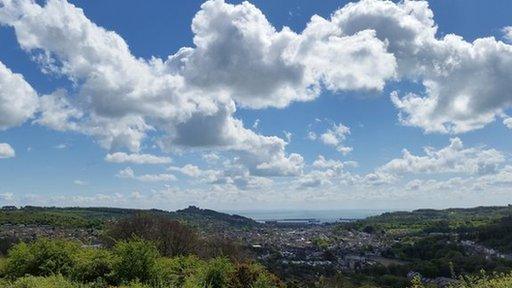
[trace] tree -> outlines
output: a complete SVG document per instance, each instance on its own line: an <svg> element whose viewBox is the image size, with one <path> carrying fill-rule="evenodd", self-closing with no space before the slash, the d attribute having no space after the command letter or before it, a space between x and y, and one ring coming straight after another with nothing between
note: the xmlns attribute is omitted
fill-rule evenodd
<svg viewBox="0 0 512 288"><path fill-rule="evenodd" d="M128 241L121 241L117 243L114 248L114 256L115 258L113 268L113 273L115 278L122 283L128 283L132 281L140 281L144 283L150 281L154 275L157 257L159 257L158 251L154 244L145 240L139 238L135 238Z"/></svg>
<svg viewBox="0 0 512 288"><path fill-rule="evenodd" d="M27 275L44 276L56 274L69 275L72 269L74 262L74 256L80 247L78 243L64 240L50 240L42 238L30 244L22 243L14 246L9 252L9 256L6 269L6 274L11 277L19 277Z"/></svg>
<svg viewBox="0 0 512 288"><path fill-rule="evenodd" d="M170 257L188 255L193 254L198 246L198 237L195 231L189 227L179 222L164 216L151 213L137 213L132 216L119 220L108 225L107 229L105 234L108 242L112 245L116 241L130 239L135 236L155 243L161 255Z"/></svg>

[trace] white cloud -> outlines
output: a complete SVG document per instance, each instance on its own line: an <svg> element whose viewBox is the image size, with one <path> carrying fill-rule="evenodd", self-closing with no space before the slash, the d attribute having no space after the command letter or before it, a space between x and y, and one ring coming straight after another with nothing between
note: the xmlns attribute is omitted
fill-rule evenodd
<svg viewBox="0 0 512 288"><path fill-rule="evenodd" d="M143 174L145 175L136 176L135 180L136 179L143 182L165 182L176 181L177 179L174 175L170 174L167 174L163 173L164 174Z"/></svg>
<svg viewBox="0 0 512 288"><path fill-rule="evenodd" d="M283 131L283 133L285 137L286 142L289 143L291 142L293 134L291 132L287 131Z"/></svg>
<svg viewBox="0 0 512 288"><path fill-rule="evenodd" d="M89 184L85 181L81 180L75 180L72 182L76 185L81 186L85 186Z"/></svg>
<svg viewBox="0 0 512 288"><path fill-rule="evenodd" d="M171 163L171 158L167 157L159 156L148 154L129 154L121 152L115 152L117 153L108 154L104 157L107 162L118 163L124 163L145 164L166 164Z"/></svg>
<svg viewBox="0 0 512 288"><path fill-rule="evenodd" d="M350 133L350 128L346 126L341 123L337 124L333 124L331 128L319 136L319 138L324 144L335 147L341 154L345 155L352 151L352 147L347 147L342 144Z"/></svg>
<svg viewBox="0 0 512 288"><path fill-rule="evenodd" d="M295 32L286 27L279 31L269 23L264 14L249 2L234 6L221 0L206 1L193 19L194 47L185 47L165 59L156 58L148 59L137 58L130 52L128 44L116 33L100 27L88 19L82 10L63 0L50 0L43 6L28 0L6 1L0 9L0 23L14 27L19 45L37 59L46 73L59 73L74 83L73 91L60 90L41 97L38 115L34 122L61 131L73 131L93 136L102 147L113 150L127 148L133 153L138 152L144 141L154 141L146 136L151 131L158 135L157 143L166 151L201 149L229 150L236 155L236 161L250 177L302 175L304 165L302 155L286 153L286 141L276 136L264 136L247 129L242 121L234 117L238 105L247 108L284 107L293 102L314 100L324 88L334 92L345 90L382 90L387 81L406 79L421 83L426 87L424 93L401 96L392 93L392 101L399 110L401 123L422 128L428 132L459 133L482 127L493 120L511 105L512 78L512 46L491 38L482 38L470 43L455 35L436 38L437 28L427 1L404 1L397 4L390 1L366 0L349 4L335 12L328 20L314 15L303 32ZM0 84L4 86L0 95L0 129L18 125L32 116L37 108L37 95L23 79L2 65L0 69ZM307 136L334 147L344 155L353 148L342 145L350 129L340 124L318 136L312 132ZM13 98L11 90L22 93Z"/></svg>
<svg viewBox="0 0 512 288"><path fill-rule="evenodd" d="M136 175L134 171L129 167L126 168L121 170L120 170L116 176L120 178L134 179L139 181L146 182L167 182L176 181L177 179L174 175L170 174L163 173L161 174L150 174Z"/></svg>
<svg viewBox="0 0 512 288"><path fill-rule="evenodd" d="M135 174L133 170L129 167L126 168L121 170L120 170L117 175L120 178L135 178Z"/></svg>
<svg viewBox="0 0 512 288"><path fill-rule="evenodd" d="M4 201L12 201L14 198L14 194L9 192L5 192L7 193L0 193L0 199Z"/></svg>
<svg viewBox="0 0 512 288"><path fill-rule="evenodd" d="M0 143L0 159L11 158L15 157L15 151L9 144L5 143Z"/></svg>
<svg viewBox="0 0 512 288"><path fill-rule="evenodd" d="M260 123L260 119L256 119L253 124L252 127L254 129L258 129Z"/></svg>
<svg viewBox="0 0 512 288"><path fill-rule="evenodd" d="M512 105L511 95L508 91L512 91L512 47L491 37L477 39L471 43L456 35L449 34L440 39L436 38L437 27L434 22L433 15L426 1L404 1L396 4L390 1L365 0L346 5L332 16L332 20L346 35L353 35L367 29L374 30L378 39L389 42L387 50L395 56L397 63L397 78L410 79L422 83L426 89L422 95L410 93L400 100L397 93L392 94L393 103L400 111L400 119L403 124L420 127L428 132L459 133L480 128L493 121L503 110Z"/></svg>
<svg viewBox="0 0 512 288"><path fill-rule="evenodd" d="M63 143L59 144L54 146L55 149L60 149L60 150L68 148L68 145Z"/></svg>
<svg viewBox="0 0 512 288"><path fill-rule="evenodd" d="M318 137L316 133L312 131L308 131L307 136L308 139L313 141L317 139Z"/></svg>
<svg viewBox="0 0 512 288"><path fill-rule="evenodd" d="M77 85L77 95L68 95L63 90L43 97L40 115L35 122L62 131L75 131L93 136L103 147L114 150L124 147L138 152L149 130L158 130L163 137L158 142L168 151L179 147L190 148L210 147L240 151L249 155L253 171L257 165L271 161L285 162L289 160L285 152L285 142L278 138L259 135L245 128L241 121L232 117L236 110L234 100L238 99L234 90L224 89L217 90L200 81L194 81L190 70L178 69L176 61L184 59L184 49L166 60L156 58L146 60L134 57L129 50L127 43L115 32L105 30L90 21L81 10L63 0L50 0L43 6L27 0L7 2L0 10L0 22L14 27L19 44L25 50L32 53L44 53L53 65L48 71L59 72ZM214 13L223 14L224 9L247 10L247 16L261 13L251 5L246 4L234 7L220 1L208 2L198 14L193 25L198 45L206 41L208 33L226 32L214 30L222 27L212 27L212 31L202 31L201 21L210 21L207 14ZM251 25L259 25L264 22L251 23L254 18L248 17L247 25L240 29L249 33ZM240 85L249 87L247 77ZM225 18L229 22L242 15L233 15L233 19ZM226 52L213 49L207 53ZM233 71L239 76L246 76L240 71ZM206 67L199 67L204 75ZM265 68L257 73L268 72ZM286 68L277 68L276 73ZM277 41L273 47L279 48ZM283 61L279 65L287 66Z"/></svg>
<svg viewBox="0 0 512 288"><path fill-rule="evenodd" d="M503 123L507 128L512 129L512 117L506 117L503 119Z"/></svg>
<svg viewBox="0 0 512 288"><path fill-rule="evenodd" d="M76 131L80 130L79 125L76 121L82 117L83 113L75 107L73 107L67 97L68 96L65 90L56 90L54 93L40 97L39 106L40 114L38 118L33 121L33 123L49 127L58 131Z"/></svg>
<svg viewBox="0 0 512 288"><path fill-rule="evenodd" d="M167 169L170 171L176 171L181 173L190 177L197 177L203 174L204 171L202 170L197 166L191 164L187 164L182 167L178 167L172 166Z"/></svg>
<svg viewBox="0 0 512 288"><path fill-rule="evenodd" d="M270 106L283 107L294 101L307 101L316 98L319 94L322 86L334 91L359 89L370 90L379 90L383 88L385 80L393 77L396 64L393 55L386 52L386 44L376 38L372 31L364 31L355 35L345 35L330 22L318 16L314 16L303 33L296 33L285 27L278 32L268 21L261 11L248 2L237 5L231 5L219 0L212 0L203 4L193 20L192 29L194 33L194 48L183 48L167 62L173 71L180 71L188 83L198 87L228 91L238 104L246 107L261 108Z"/></svg>
<svg viewBox="0 0 512 288"><path fill-rule="evenodd" d="M218 161L220 158L221 157L217 154L213 152L209 152L202 155L202 158L207 162L212 163Z"/></svg>
<svg viewBox="0 0 512 288"><path fill-rule="evenodd" d="M258 164L256 167L257 172L254 173L261 176L272 176L276 175L283 176L292 176L301 175L304 164L304 158L299 154L295 153L291 153L288 158L283 157L273 158L269 159L269 161Z"/></svg>
<svg viewBox="0 0 512 288"><path fill-rule="evenodd" d="M323 155L319 155L316 160L312 163L312 166L316 168L327 169L340 170L347 166L348 167L355 167L357 166L357 162L350 161L344 162L337 160L330 159L326 159Z"/></svg>
<svg viewBox="0 0 512 288"><path fill-rule="evenodd" d="M512 26L507 26L502 29L503 35L504 40L510 43L512 43Z"/></svg>
<svg viewBox="0 0 512 288"><path fill-rule="evenodd" d="M38 106L38 99L37 94L31 86L25 80L22 75L14 73L1 62L0 63L0 130L1 130L20 125L33 116Z"/></svg>
<svg viewBox="0 0 512 288"><path fill-rule="evenodd" d="M458 138L452 138L448 146L438 150L431 148L425 148L425 156L418 156L411 154L408 150L404 150L401 158L394 159L389 162L377 170L382 173L388 173L394 175L402 175L406 173L460 173L482 175L495 173L498 169L499 164L505 162L505 158L502 153L494 149L487 149L479 147L473 148L464 148L462 141Z"/></svg>

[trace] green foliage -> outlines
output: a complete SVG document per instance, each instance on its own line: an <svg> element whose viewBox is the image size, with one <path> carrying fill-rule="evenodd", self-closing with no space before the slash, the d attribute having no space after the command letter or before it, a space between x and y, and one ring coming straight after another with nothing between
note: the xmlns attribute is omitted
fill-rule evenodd
<svg viewBox="0 0 512 288"><path fill-rule="evenodd" d="M52 275L54 276L41 277L29 276L17 279L17 280L11 283L1 283L0 287L11 288L79 288L79 285L73 283L69 281L60 275Z"/></svg>
<svg viewBox="0 0 512 288"><path fill-rule="evenodd" d="M512 266L512 262L504 259L490 259L477 255L468 253L460 244L450 237L446 236L434 236L428 237L420 238L410 243L404 241L400 243L393 245L389 251L386 251L385 256L405 260L411 262L406 267L410 270L419 272L424 276L432 278L441 276L446 277L452 277L453 274L472 273L477 273L482 269L493 271L500 269L508 271Z"/></svg>
<svg viewBox="0 0 512 288"><path fill-rule="evenodd" d="M435 232L440 233L467 231L493 223L497 220L512 214L512 206L503 206L501 207L479 207L466 209L456 208L442 210L424 209L417 210L410 212L391 212L371 217L351 223L340 224L339 229L356 229L361 230L370 225L374 230L383 231L387 233L422 232L427 233Z"/></svg>
<svg viewBox="0 0 512 288"><path fill-rule="evenodd" d="M114 257L110 251L103 249L84 248L79 250L74 257L74 263L70 278L75 281L84 283L101 282L105 282L109 281L113 270L114 262Z"/></svg>
<svg viewBox="0 0 512 288"><path fill-rule="evenodd" d="M258 275L256 279L252 284L251 288L277 288L282 287L281 281L275 276L271 274L267 273L262 273ZM239 286L242 287L248 287L246 286Z"/></svg>
<svg viewBox="0 0 512 288"><path fill-rule="evenodd" d="M74 264L73 258L79 247L78 243L61 240L57 240L39 239L30 244L22 243L15 246L9 251L9 257L6 266L6 275L10 277L21 277L26 275L41 276L45 276L55 274L69 275Z"/></svg>
<svg viewBox="0 0 512 288"><path fill-rule="evenodd" d="M328 239L320 237L315 237L317 238L313 238L312 241L313 245L321 249L327 249L330 243Z"/></svg>
<svg viewBox="0 0 512 288"><path fill-rule="evenodd" d="M512 274L500 274L498 275L494 275L490 277L483 275L479 277L465 277L461 278L460 283L452 286L451 288L507 288L512 287Z"/></svg>
<svg viewBox="0 0 512 288"><path fill-rule="evenodd" d="M194 256L189 256L185 257L165 258L159 258L156 264L154 272L154 277L152 281L152 286L158 286L181 287L185 284L186 280L194 275L199 267L205 265L205 261L201 260Z"/></svg>
<svg viewBox="0 0 512 288"><path fill-rule="evenodd" d="M460 278L458 282L449 286L449 288L508 288L512 287L512 274L495 274L490 277L482 273L479 275L471 276L465 276ZM414 278L409 288L427 288L434 287L421 283L419 278Z"/></svg>
<svg viewBox="0 0 512 288"><path fill-rule="evenodd" d="M128 283L132 281L140 281L144 283L149 282L152 278L154 274L157 260L159 256L156 246L152 243L139 238L136 238L130 241L121 241L116 244L113 250L114 258L113 273L116 279L118 279L123 283Z"/></svg>
<svg viewBox="0 0 512 288"><path fill-rule="evenodd" d="M512 253L512 217L505 217L492 223L477 230L476 235L476 240L485 245L491 247L495 248L503 252L508 253Z"/></svg>
<svg viewBox="0 0 512 288"><path fill-rule="evenodd" d="M234 272L234 268L231 262L230 263L227 259L219 258L210 261L198 269L198 273L188 278L185 283L185 287L193 287L216 288L222 288L227 287L230 279L230 274Z"/></svg>
<svg viewBox="0 0 512 288"><path fill-rule="evenodd" d="M135 236L154 243L158 249L161 255L170 257L177 256L189 255L195 252L199 242L196 231L178 221L173 220L166 216L152 213L137 213L129 217L126 217L117 221L113 222L108 225L104 235L107 241L116 241L129 239Z"/></svg>
<svg viewBox="0 0 512 288"><path fill-rule="evenodd" d="M52 209L53 208L43 209L25 208L12 211L0 211L0 224L13 224L36 225L49 225L57 227L74 228L100 228L103 221L96 217L94 218L89 218L85 215L71 210L57 209L58 208Z"/></svg>
<svg viewBox="0 0 512 288"><path fill-rule="evenodd" d="M70 228L102 228L106 222L120 219L140 213L143 210L133 209L94 207L83 208L79 207L69 207L65 208L53 207L42 207L26 206L15 210L0 210L0 224L50 225L50 226ZM259 224L255 221L248 218L236 215L230 215L206 209L201 209L192 206L185 209L172 212L154 209L147 210L152 214L183 222L186 222L196 227L206 228L208 230L225 227L253 227Z"/></svg>

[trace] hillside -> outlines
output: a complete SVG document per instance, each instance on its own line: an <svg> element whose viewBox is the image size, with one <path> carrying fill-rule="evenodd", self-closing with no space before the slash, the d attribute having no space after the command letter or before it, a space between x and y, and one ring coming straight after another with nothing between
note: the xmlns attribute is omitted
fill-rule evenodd
<svg viewBox="0 0 512 288"><path fill-rule="evenodd" d="M151 213L165 216L169 218L186 222L192 226L204 229L224 227L238 227L255 226L259 223L243 216L227 214L207 209L203 209L193 206L180 210L174 212L155 209L148 210L119 208L97 207L89 207L85 208L77 207L67 207L63 208L55 207L44 207L26 206L20 208L14 209L14 207L5 207L0 210L0 224L26 224L49 225L57 227L74 228L101 228L106 221L114 220L129 216L138 213Z"/></svg>
<svg viewBox="0 0 512 288"><path fill-rule="evenodd" d="M465 208L452 208L439 210L431 209L420 209L409 212L402 211L382 213L381 215L369 217L352 223L342 225L352 227L382 230L388 233L415 232L439 232L470 231L491 224L504 217L512 216L512 206L508 206L498 206Z"/></svg>

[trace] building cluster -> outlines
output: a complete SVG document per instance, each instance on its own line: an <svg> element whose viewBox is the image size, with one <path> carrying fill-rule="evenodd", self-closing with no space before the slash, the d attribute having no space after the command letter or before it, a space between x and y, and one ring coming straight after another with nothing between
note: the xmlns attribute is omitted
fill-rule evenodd
<svg viewBox="0 0 512 288"><path fill-rule="evenodd" d="M252 248L260 260L265 263L273 262L273 265L311 267L337 271L354 271L378 263L386 265L396 260L383 258L380 254L392 244L385 237L358 231L336 231L331 224L318 225L309 223L302 225L275 225L271 222L256 228L243 231L222 232L226 233L233 233L224 236L234 239Z"/></svg>
<svg viewBox="0 0 512 288"><path fill-rule="evenodd" d="M100 242L100 231L95 229L75 228L62 228L49 225L29 224L0 224L0 239L6 239L4 238L14 239L21 241L31 241L40 238L60 238L80 241L82 243L90 245L98 245Z"/></svg>

